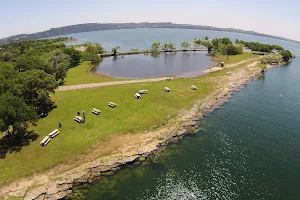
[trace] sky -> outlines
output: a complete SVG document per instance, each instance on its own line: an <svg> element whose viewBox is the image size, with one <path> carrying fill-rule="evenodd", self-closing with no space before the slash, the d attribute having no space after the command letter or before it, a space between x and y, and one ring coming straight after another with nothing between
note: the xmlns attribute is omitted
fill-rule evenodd
<svg viewBox="0 0 300 200"><path fill-rule="evenodd" d="M300 0L192 0L147 0L87 0L1 0L0 5L0 38L18 34L39 32L52 28L83 23L108 23L143 22L166 22L205 25L227 28L235 28L254 31L288 38L300 41L300 27L298 26L300 19Z"/></svg>

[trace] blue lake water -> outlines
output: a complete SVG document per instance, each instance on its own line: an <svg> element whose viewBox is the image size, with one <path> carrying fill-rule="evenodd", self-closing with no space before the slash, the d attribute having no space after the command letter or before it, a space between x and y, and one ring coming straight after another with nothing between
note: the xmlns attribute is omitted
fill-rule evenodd
<svg viewBox="0 0 300 200"><path fill-rule="evenodd" d="M211 57L206 55L206 52L178 52L174 53L162 53L154 57L150 55L144 55L142 54L119 56L117 58L111 57L104 58L97 68L92 71L102 74L104 74L110 77L125 78L149 78L167 76L194 77L201 75L204 69L211 67L218 63L211 61Z"/></svg>
<svg viewBox="0 0 300 200"><path fill-rule="evenodd" d="M151 48L152 43L156 41L160 42L161 44L171 42L175 44L177 48L181 48L180 47L181 42L185 40L192 41L196 38L204 39L205 35L212 39L218 37L228 37L234 41L237 39L241 39L247 41L257 41L272 44L270 43L278 44L287 48L287 46L290 50L299 52L299 44L273 39L263 37L244 34L227 32L202 30L180 29L156 28L142 28L138 29L126 29L114 30L100 31L79 33L66 35L66 36L75 38L78 40L67 44L82 44L86 42L99 42L107 51L111 51L112 48L116 46L120 46L120 51L122 52L131 50L133 48L138 48L139 50L143 50Z"/></svg>
<svg viewBox="0 0 300 200"><path fill-rule="evenodd" d="M157 157L133 166L128 166L111 176L102 177L91 184L87 184L78 188L82 199L103 199L107 200L124 199L155 200L165 199L169 200L188 199L274 199L279 200L286 199L299 200L300 196L299 184L300 176L300 59L296 59L286 66L282 66L268 71L262 79L253 81L239 92L234 94L230 101L214 112L209 114L200 124L201 131L183 138L181 142L169 145L167 149ZM107 48L118 44L125 49L136 48L148 48L153 41L170 42L177 44L184 40L191 40L196 37L202 37L206 35L210 37L229 37L252 41L259 41L272 44L279 44L292 51L297 55L300 55L300 45L288 42L260 37L222 32L192 30L146 29L134 29L74 34L73 37L83 37L77 41L98 41Z"/></svg>

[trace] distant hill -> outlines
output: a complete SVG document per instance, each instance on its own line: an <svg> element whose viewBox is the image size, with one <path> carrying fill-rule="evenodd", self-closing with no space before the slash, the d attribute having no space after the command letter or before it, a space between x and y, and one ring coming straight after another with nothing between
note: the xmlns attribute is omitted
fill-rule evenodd
<svg viewBox="0 0 300 200"><path fill-rule="evenodd" d="M183 24L175 24L167 22L159 23L149 23L146 22L142 23L109 23L105 24L95 23L79 24L56 28L52 28L48 30L31 34L23 34L7 37L0 40L0 45L27 40L32 40L44 38L57 36L75 33L86 32L106 30L123 29L146 28L170 28L191 29L207 30L218 31L222 31L240 33L266 37L272 38L299 43L299 41L271 35L259 33L252 31L246 31L238 29L228 28L221 28L210 26L197 25Z"/></svg>

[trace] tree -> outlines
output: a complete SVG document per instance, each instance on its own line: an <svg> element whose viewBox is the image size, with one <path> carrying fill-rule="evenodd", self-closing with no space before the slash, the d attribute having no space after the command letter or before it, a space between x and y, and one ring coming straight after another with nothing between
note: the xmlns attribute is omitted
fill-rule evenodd
<svg viewBox="0 0 300 200"><path fill-rule="evenodd" d="M221 41L222 39L221 43L226 45L231 44L232 44L232 41L228 38L222 38Z"/></svg>
<svg viewBox="0 0 300 200"><path fill-rule="evenodd" d="M215 49L219 48L223 43L225 45L232 44L232 41L228 38L216 38L212 40L212 43Z"/></svg>
<svg viewBox="0 0 300 200"><path fill-rule="evenodd" d="M292 59L294 57L292 53L288 50L283 50L283 52L282 50L280 54L282 55L282 59L286 62L290 61L290 59Z"/></svg>
<svg viewBox="0 0 300 200"><path fill-rule="evenodd" d="M42 56L34 55L21 55L16 58L15 66L19 69L18 70L21 72L32 69L42 69L46 71L48 73L53 74L53 71L51 67L51 69L46 67L47 66L46 61L47 63L47 59L43 58ZM50 67L50 63L48 66Z"/></svg>
<svg viewBox="0 0 300 200"><path fill-rule="evenodd" d="M81 57L81 52L77 50L73 47L67 47L69 48L65 48L63 52L68 55L69 55L71 64L70 67L74 67L80 63Z"/></svg>
<svg viewBox="0 0 300 200"><path fill-rule="evenodd" d="M200 38L195 38L194 41L195 44L200 45L201 45L202 42Z"/></svg>
<svg viewBox="0 0 300 200"><path fill-rule="evenodd" d="M277 45L272 45L272 48L278 51L281 51L285 49L281 46Z"/></svg>
<svg viewBox="0 0 300 200"><path fill-rule="evenodd" d="M211 52L214 47L214 46L211 41L209 41L203 40L205 41L201 41L201 45L206 46L208 50L208 52Z"/></svg>
<svg viewBox="0 0 300 200"><path fill-rule="evenodd" d="M205 36L205 40L209 40L208 36Z"/></svg>
<svg viewBox="0 0 300 200"><path fill-rule="evenodd" d="M0 58L5 62L6 62L10 61L13 57L12 53L8 52L5 52L1 54Z"/></svg>
<svg viewBox="0 0 300 200"><path fill-rule="evenodd" d="M1 132L6 131L10 133L22 133L18 130L23 130L28 128L28 123L34 123L36 122L38 118L33 108L31 107L26 106L26 105L22 99L10 93L4 93L0 95L0 130Z"/></svg>
<svg viewBox="0 0 300 200"><path fill-rule="evenodd" d="M160 46L160 42L153 42L152 47L153 50L158 50Z"/></svg>
<svg viewBox="0 0 300 200"><path fill-rule="evenodd" d="M100 54L104 53L104 49L100 43L95 43L94 46L95 47L98 54ZM119 46L118 50L120 48ZM117 47L118 47L118 46L117 45Z"/></svg>
<svg viewBox="0 0 300 200"><path fill-rule="evenodd" d="M196 43L193 44L194 50L197 50L195 49L199 48L200 45Z"/></svg>
<svg viewBox="0 0 300 200"><path fill-rule="evenodd" d="M98 54L99 54L99 47L96 46L90 43L86 43L86 45L85 43L86 49L83 54L83 59L85 60L92 61L90 62L94 65L100 61L100 58Z"/></svg>
<svg viewBox="0 0 300 200"><path fill-rule="evenodd" d="M190 48L190 44L191 45L189 41L183 41L181 44L181 46L185 52L188 48Z"/></svg>
<svg viewBox="0 0 300 200"><path fill-rule="evenodd" d="M206 46L207 46L208 50L208 52L212 51L213 47L213 44L210 42L208 42Z"/></svg>
<svg viewBox="0 0 300 200"><path fill-rule="evenodd" d="M165 51L168 51L169 47L169 45L170 44L166 43L162 45L161 44L161 49Z"/></svg>
<svg viewBox="0 0 300 200"><path fill-rule="evenodd" d="M169 42L168 45L169 51L173 51L177 49L176 48L175 45L171 42Z"/></svg>
<svg viewBox="0 0 300 200"><path fill-rule="evenodd" d="M212 43L215 49L216 49L220 46L221 42L221 39L217 38L214 38L212 41Z"/></svg>
<svg viewBox="0 0 300 200"><path fill-rule="evenodd" d="M174 44L170 42L171 43L166 43L161 46L162 49L166 51L172 51L176 49L176 48Z"/></svg>
<svg viewBox="0 0 300 200"><path fill-rule="evenodd" d="M235 42L237 44L241 43L240 42L239 39L236 39Z"/></svg>
<svg viewBox="0 0 300 200"><path fill-rule="evenodd" d="M18 82L22 82L22 86L20 86L20 88L22 92L21 94L25 101L27 105L31 105L37 109L39 109L39 105L41 104L41 98L40 94L45 93L45 94L54 93L56 88L58 87L58 84L52 75L50 75L41 70L36 69L32 69L22 73L22 74L18 80ZM47 104L46 102L43 103Z"/></svg>
<svg viewBox="0 0 300 200"><path fill-rule="evenodd" d="M151 49L151 52L154 54L159 54L160 52L159 47L160 49L160 42L153 42Z"/></svg>
<svg viewBox="0 0 300 200"><path fill-rule="evenodd" d="M117 53L120 48L121 47L117 46L113 48L112 47L112 52L115 57Z"/></svg>
<svg viewBox="0 0 300 200"><path fill-rule="evenodd" d="M80 52L71 47L65 47L64 42L69 38L54 38L52 39L47 39L19 42L12 43L7 45L2 45L0 49L0 130L1 132L6 130L13 133L25 133L29 123L35 123L38 117L38 114L45 114L54 106L49 95L51 93L58 87L58 82L62 82L66 76L67 70L71 65L80 62ZM101 46L96 44L94 47L96 53L104 50Z"/></svg>
<svg viewBox="0 0 300 200"><path fill-rule="evenodd" d="M17 93L17 89L15 88L16 84L16 80L19 76L19 74L17 70L14 67L12 63L8 63L2 62L4 63L0 63L0 95L8 91L14 91L16 95Z"/></svg>
<svg viewBox="0 0 300 200"><path fill-rule="evenodd" d="M36 105L35 109L36 113L42 117L43 117L47 116L50 111L52 110L53 106L53 101L52 103L50 96L49 98L49 93L44 90L40 91L42 92L39 92L36 100Z"/></svg>
<svg viewBox="0 0 300 200"><path fill-rule="evenodd" d="M224 55L235 55L242 54L243 52L242 47L241 45L237 46L236 46L232 44L227 44L229 45L223 45L222 48L222 52L220 52Z"/></svg>
<svg viewBox="0 0 300 200"><path fill-rule="evenodd" d="M248 42L241 40L240 43L242 44L253 51L268 53L271 53L274 49L277 50L284 50L284 48L280 46L276 45L262 44L264 43L254 42Z"/></svg>
<svg viewBox="0 0 300 200"><path fill-rule="evenodd" d="M66 76L66 73L67 69L70 65L70 60L71 60L70 56L62 52L64 51L60 50L54 50L47 55L48 59L48 61L50 64L56 80L59 81L63 81Z"/></svg>

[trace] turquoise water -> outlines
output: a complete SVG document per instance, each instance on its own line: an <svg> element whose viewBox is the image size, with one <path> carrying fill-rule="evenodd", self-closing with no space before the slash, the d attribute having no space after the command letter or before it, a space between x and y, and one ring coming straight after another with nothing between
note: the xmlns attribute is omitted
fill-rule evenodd
<svg viewBox="0 0 300 200"><path fill-rule="evenodd" d="M117 58L111 57L104 58L97 68L92 71L102 74L104 74L110 77L125 78L148 78L168 76L195 77L201 75L204 69L214 66L217 63L211 61L211 57L206 55L206 52L175 52L170 53L162 53L154 57L150 55L137 54L135 55L118 56Z"/></svg>
<svg viewBox="0 0 300 200"><path fill-rule="evenodd" d="M239 92L234 94L231 100L219 109L205 117L200 124L202 130L194 134L185 136L181 142L168 145L165 151L158 156L141 163L127 166L113 175L103 177L90 184L79 187L78 191L83 199L99 199L112 200L117 199L160 200L165 199L169 200L202 199L274 199L278 200L287 199L300 200L299 181L300 177L300 59L297 58L288 65L269 70L262 79L253 81ZM291 50L298 55L300 54L300 45L269 39L260 38L267 43L273 43L280 44ZM256 40L254 36L245 36Z"/></svg>

